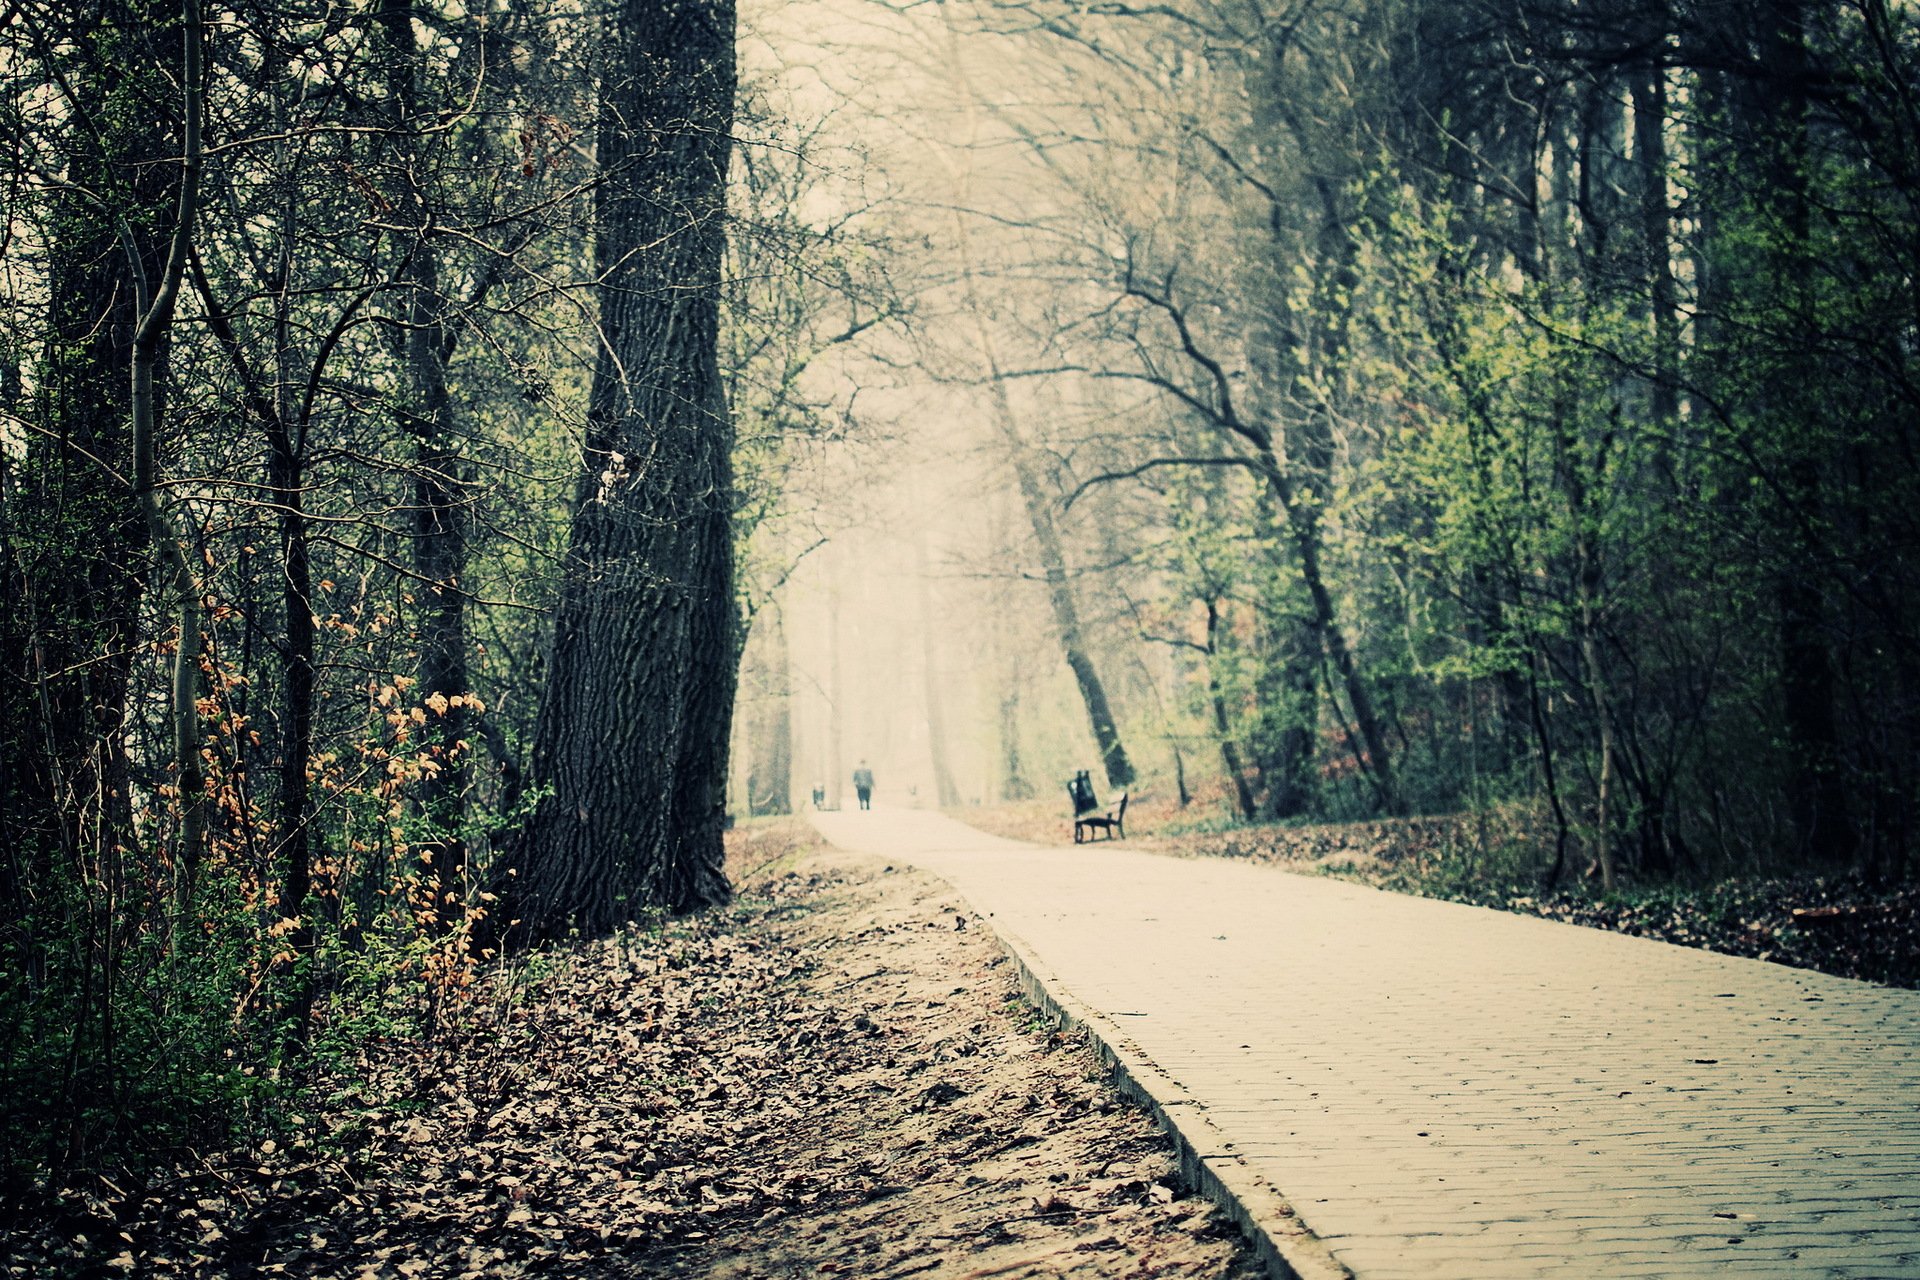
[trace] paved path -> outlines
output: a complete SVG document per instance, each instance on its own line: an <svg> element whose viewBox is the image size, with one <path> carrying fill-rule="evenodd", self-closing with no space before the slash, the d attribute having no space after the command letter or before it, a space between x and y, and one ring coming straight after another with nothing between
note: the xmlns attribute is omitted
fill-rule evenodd
<svg viewBox="0 0 1920 1280"><path fill-rule="evenodd" d="M1062 1009L1088 1024L1185 1135L1204 1177L1240 1200L1299 1274L1387 1277L1920 1277L1920 994L1538 920L1231 862L1154 857L1111 844L1050 849L1001 841L929 812L882 809L815 815L834 844L925 867L948 880L984 915Z"/></svg>

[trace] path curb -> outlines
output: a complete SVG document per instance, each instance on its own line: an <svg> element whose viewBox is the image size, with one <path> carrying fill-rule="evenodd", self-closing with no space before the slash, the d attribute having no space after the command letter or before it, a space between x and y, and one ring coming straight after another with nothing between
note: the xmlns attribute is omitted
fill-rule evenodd
<svg viewBox="0 0 1920 1280"><path fill-rule="evenodd" d="M1215 859L1175 860L1124 847L1038 848L976 836L951 818L903 813L867 824L821 817L829 836L937 874L958 892L950 900L997 934L1035 1008L1087 1033L1117 1082L1171 1132L1191 1183L1248 1228L1266 1273L1473 1280L1489 1276L1799 1277L1820 1274L1920 1278L1920 994L1569 925Z"/></svg>
<svg viewBox="0 0 1920 1280"><path fill-rule="evenodd" d="M975 915L991 928L1016 966L1020 982L1029 999L1065 1029L1085 1033L1121 1092L1144 1107L1174 1141L1183 1177L1238 1225L1272 1280L1352 1280L1352 1273L1333 1258L1327 1246L1302 1223L1296 1211L1276 1187L1250 1169L1209 1119L1204 1106L1122 1034L1112 1020L1081 1003L1021 938L976 909Z"/></svg>

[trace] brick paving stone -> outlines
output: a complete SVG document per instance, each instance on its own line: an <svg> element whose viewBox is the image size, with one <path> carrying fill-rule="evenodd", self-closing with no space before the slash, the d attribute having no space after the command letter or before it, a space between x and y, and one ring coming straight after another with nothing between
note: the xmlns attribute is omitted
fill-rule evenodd
<svg viewBox="0 0 1920 1280"><path fill-rule="evenodd" d="M930 812L878 809L814 815L834 844L930 869L954 885L1064 1007L1076 1009L1165 1112L1213 1147L1200 1158L1231 1187L1272 1187L1335 1261L1363 1280L1399 1277L1920 1277L1920 993L1234 862L1154 857L1111 842L1062 849L1000 841Z"/></svg>

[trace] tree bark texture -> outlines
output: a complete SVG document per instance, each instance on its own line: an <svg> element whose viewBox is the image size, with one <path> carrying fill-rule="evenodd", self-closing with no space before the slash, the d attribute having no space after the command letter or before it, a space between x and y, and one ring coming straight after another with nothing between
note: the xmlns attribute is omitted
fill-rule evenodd
<svg viewBox="0 0 1920 1280"><path fill-rule="evenodd" d="M602 342L590 394L584 458L533 755L535 784L546 791L520 846L509 899L526 937L606 933L649 911L682 912L722 902L730 895L723 869L724 785L735 671L731 536L731 426L716 363L719 284L735 78L731 0L621 0L607 21L596 149L604 177L595 202Z"/></svg>

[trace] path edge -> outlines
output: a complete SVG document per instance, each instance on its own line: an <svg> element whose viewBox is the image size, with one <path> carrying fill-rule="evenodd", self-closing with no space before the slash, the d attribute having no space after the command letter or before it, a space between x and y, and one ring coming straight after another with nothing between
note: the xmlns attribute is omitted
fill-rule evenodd
<svg viewBox="0 0 1920 1280"><path fill-rule="evenodd" d="M1081 1002L1023 940L976 908L974 916L991 929L1016 967L1018 979L1028 998L1063 1029L1085 1034L1117 1089L1146 1110L1173 1141L1184 1180L1234 1221L1272 1280L1352 1280L1352 1272L1335 1260L1327 1246L1303 1222L1285 1195L1246 1164L1207 1116L1203 1105L1121 1033L1111 1019Z"/></svg>

